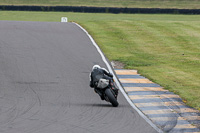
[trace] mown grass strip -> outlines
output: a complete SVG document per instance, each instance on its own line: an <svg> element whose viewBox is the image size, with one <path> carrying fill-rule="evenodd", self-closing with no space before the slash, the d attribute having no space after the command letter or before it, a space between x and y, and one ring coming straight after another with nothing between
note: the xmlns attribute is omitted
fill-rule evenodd
<svg viewBox="0 0 200 133"><path fill-rule="evenodd" d="M71 21L76 21L86 28L93 37L110 61L114 60L122 62L125 64L125 68L130 69L135 69L139 70L139 73L150 79L154 82L159 84L167 89L180 95L188 105L200 110L200 68L200 15L162 15L118 14L103 14L71 13L49 12L0 12L1 20L39 21L60 21L60 17L66 16Z"/></svg>

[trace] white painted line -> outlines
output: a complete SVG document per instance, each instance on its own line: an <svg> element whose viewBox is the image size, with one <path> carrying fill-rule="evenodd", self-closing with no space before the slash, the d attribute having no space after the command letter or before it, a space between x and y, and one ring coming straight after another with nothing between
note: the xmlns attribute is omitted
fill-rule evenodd
<svg viewBox="0 0 200 133"><path fill-rule="evenodd" d="M152 121L147 118L132 102L129 98L125 91L124 90L116 77L116 75L114 75L114 78L115 81L120 90L130 105L137 111L139 115L147 121L157 132L162 133L163 133L163 131L157 127L153 122L152 124ZM85 32L92 42L93 44L96 48L100 55L101 55L102 59L105 63L110 72L112 72L114 74L114 73L111 67L107 61L104 55L94 40L91 36L84 28L79 25L80 24L74 23L79 27Z"/></svg>

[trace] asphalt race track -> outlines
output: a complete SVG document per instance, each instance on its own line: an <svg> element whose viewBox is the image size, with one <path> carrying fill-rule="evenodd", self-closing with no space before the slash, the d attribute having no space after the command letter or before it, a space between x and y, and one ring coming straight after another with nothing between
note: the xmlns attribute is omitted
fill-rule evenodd
<svg viewBox="0 0 200 133"><path fill-rule="evenodd" d="M42 22L26 22L0 21L0 133L106 133L154 133L156 132L128 103L121 92L118 99L120 105L116 108L112 107L111 104L100 100L100 97L89 86L89 74L93 65L98 64L105 67L105 65L96 49L86 34L76 25L72 23Z"/></svg>

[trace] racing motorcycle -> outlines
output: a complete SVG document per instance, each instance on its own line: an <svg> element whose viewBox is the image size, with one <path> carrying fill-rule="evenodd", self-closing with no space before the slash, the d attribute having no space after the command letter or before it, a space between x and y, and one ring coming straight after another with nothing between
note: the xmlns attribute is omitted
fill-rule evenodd
<svg viewBox="0 0 200 133"><path fill-rule="evenodd" d="M105 79L100 79L97 85L98 90L100 90L103 95L104 100L111 103L113 107L117 107L119 104L117 100L118 93L118 89L116 88L114 84L114 80L110 80L112 81L110 83L109 80Z"/></svg>

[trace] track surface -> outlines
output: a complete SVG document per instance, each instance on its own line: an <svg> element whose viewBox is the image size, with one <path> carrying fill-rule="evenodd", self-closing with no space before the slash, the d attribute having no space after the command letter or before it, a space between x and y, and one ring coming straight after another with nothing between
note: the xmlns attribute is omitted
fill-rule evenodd
<svg viewBox="0 0 200 133"><path fill-rule="evenodd" d="M89 73L94 63L106 67L100 56L84 32L79 27L72 23L36 22L20 22L0 21L0 133L65 133L106 133L146 133L144 132L152 133L156 132L146 121L137 114L127 102L120 92L118 100L120 104L118 108L113 108L109 103L100 100L99 96L89 87Z"/></svg>

